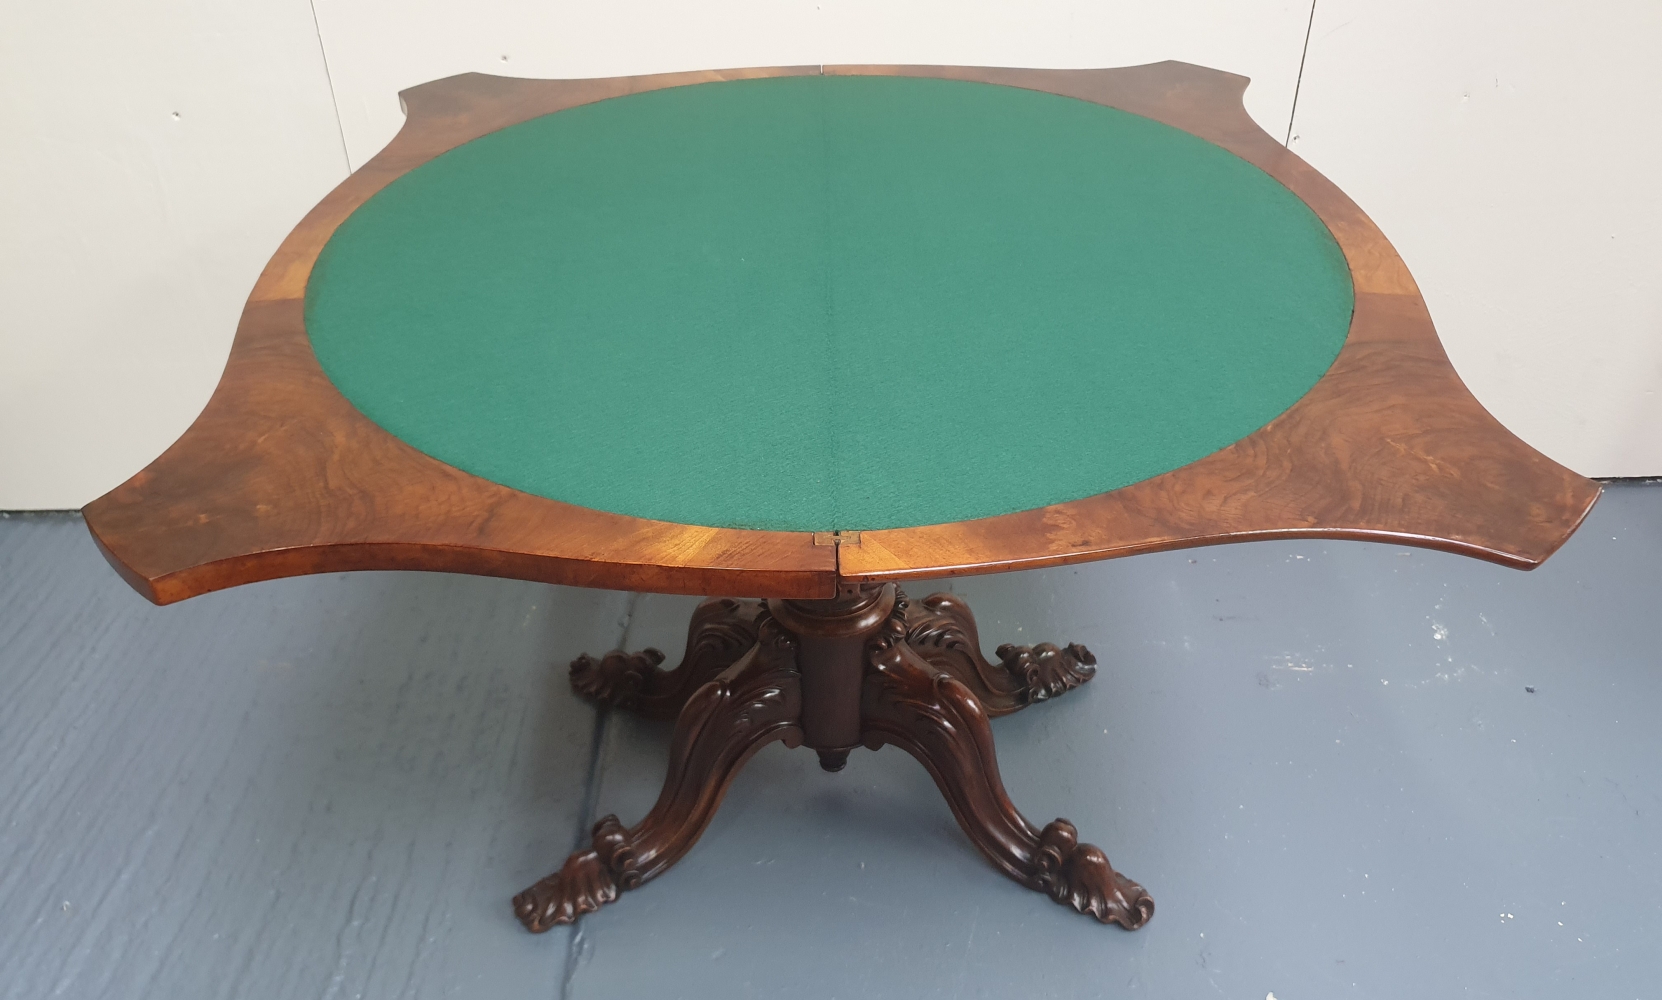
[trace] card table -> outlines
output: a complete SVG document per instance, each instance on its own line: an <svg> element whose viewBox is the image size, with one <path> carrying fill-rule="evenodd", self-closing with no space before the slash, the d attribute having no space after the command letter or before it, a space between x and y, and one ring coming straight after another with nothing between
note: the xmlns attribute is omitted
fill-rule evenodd
<svg viewBox="0 0 1662 1000"><path fill-rule="evenodd" d="M1051 566L1196 545L1275 538L1359 539L1431 547L1527 570L1545 559L1579 526L1600 489L1520 442L1481 408L1449 365L1413 277L1358 206L1245 115L1241 76L1173 62L1101 71L818 65L570 81L460 75L403 92L407 121L392 143L321 201L278 248L247 300L224 376L197 422L150 466L85 509L86 523L114 568L159 605L258 580L342 570L435 570L637 591L718 595L697 607L681 664L667 671L657 650L577 656L570 668L574 690L601 704L676 721L662 797L637 826L601 818L587 847L513 901L531 931L574 920L658 875L693 847L743 762L770 741L809 747L834 772L857 747L899 746L928 768L971 842L1004 874L1104 923L1142 927L1154 902L1063 818L1039 827L1017 812L1000 782L989 719L1066 693L1094 675L1095 658L1080 644L983 647L970 610L952 594L907 598L908 581Z"/></svg>

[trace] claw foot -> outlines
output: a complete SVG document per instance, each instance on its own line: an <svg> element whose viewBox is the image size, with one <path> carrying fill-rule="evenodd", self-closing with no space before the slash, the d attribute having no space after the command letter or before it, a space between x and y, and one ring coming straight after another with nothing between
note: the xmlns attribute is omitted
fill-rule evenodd
<svg viewBox="0 0 1662 1000"><path fill-rule="evenodd" d="M593 828L591 849L573 853L558 872L543 879L513 898L515 915L530 932L539 933L561 924L570 924L581 916L615 900L620 892L637 886L641 882L628 832L616 817L610 815L601 819Z"/></svg>
<svg viewBox="0 0 1662 1000"><path fill-rule="evenodd" d="M1047 642L1032 646L1000 645L995 652L1007 670L1024 681L1029 703L1059 696L1091 679L1095 673L1096 659L1085 646L1074 642L1062 648Z"/></svg>
<svg viewBox="0 0 1662 1000"><path fill-rule="evenodd" d="M1128 930L1136 930L1148 922L1154 911L1154 901L1142 887L1113 869L1104 853L1094 845L1078 843L1076 829L1068 820L1058 819L1045 827L1041 835L1038 872L1035 886L1048 894L1057 902L1070 906L1078 912L1091 915L1101 923L1116 923Z"/></svg>
<svg viewBox="0 0 1662 1000"><path fill-rule="evenodd" d="M535 885L514 897L513 903L516 916L530 932L541 933L556 925L572 923L582 915L597 910L603 905L616 899L619 890L597 853L591 850L574 853L558 872L539 881Z"/></svg>
<svg viewBox="0 0 1662 1000"><path fill-rule="evenodd" d="M616 649L597 659L584 653L570 664L570 682L575 692L598 703L624 709L635 708L649 675L664 661L664 654L656 649L650 648L632 654Z"/></svg>

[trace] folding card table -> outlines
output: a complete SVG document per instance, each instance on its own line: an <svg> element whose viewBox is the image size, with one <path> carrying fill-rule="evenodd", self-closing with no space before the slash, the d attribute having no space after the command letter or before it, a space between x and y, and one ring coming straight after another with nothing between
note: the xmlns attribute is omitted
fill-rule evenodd
<svg viewBox="0 0 1662 1000"><path fill-rule="evenodd" d="M1547 558L1582 521L1600 489L1516 440L1472 399L1449 364L1412 277L1386 239L1346 195L1254 124L1240 103L1246 79L1177 62L1101 71L831 65L555 82L466 74L405 91L406 125L389 146L322 200L279 247L249 297L221 383L197 422L152 465L85 509L87 524L117 571L157 604L263 579L346 570L435 570L637 591L722 595L699 605L679 667L652 650L577 657L571 684L595 701L676 721L664 791L639 825L601 818L589 846L514 900L530 930L573 920L661 873L694 845L743 762L771 740L810 747L832 771L858 746L898 745L928 768L970 840L1005 874L1099 920L1136 929L1152 916L1153 900L1062 818L1038 827L1015 810L999 779L989 719L1065 693L1093 676L1094 658L1082 645L983 646L969 609L950 593L910 600L906 581L1050 566L1195 545L1272 538L1362 539L1431 547L1527 569Z"/></svg>

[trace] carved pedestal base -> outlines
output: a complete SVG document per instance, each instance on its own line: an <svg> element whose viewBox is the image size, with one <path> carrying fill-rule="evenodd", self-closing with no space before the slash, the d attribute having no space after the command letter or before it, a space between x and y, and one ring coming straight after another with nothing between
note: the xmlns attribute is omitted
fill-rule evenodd
<svg viewBox="0 0 1662 1000"><path fill-rule="evenodd" d="M711 819L734 775L759 748L775 739L816 749L826 770L840 770L853 747L895 745L915 756L932 775L968 837L995 866L1019 882L1104 923L1136 930L1153 915L1153 901L1141 886L1114 871L1101 849L1079 842L1074 825L1060 818L1039 830L1016 810L1001 784L989 719L1064 693L1093 677L1095 658L1081 645L999 646L996 663L983 657L971 611L951 594L934 594L915 605L891 585L851 590L835 600L810 602L709 599L699 606L690 625L686 656L674 670L661 670L663 655L655 650L580 657L570 665L573 688L598 702L676 721L668 773L658 801L642 822L628 829L608 815L593 827L591 846L514 899L515 914L533 932L573 921L666 870L692 847Z"/></svg>

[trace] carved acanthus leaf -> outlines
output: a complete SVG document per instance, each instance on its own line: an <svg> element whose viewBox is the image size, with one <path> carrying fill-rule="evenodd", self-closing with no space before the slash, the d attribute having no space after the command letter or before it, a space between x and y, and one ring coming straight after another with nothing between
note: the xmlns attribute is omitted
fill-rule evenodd
<svg viewBox="0 0 1662 1000"><path fill-rule="evenodd" d="M1005 669L1020 680L1029 703L1059 696L1091 679L1096 671L1096 659L1085 646L1074 642L1062 647L1046 642L1032 646L1000 645L996 652Z"/></svg>
<svg viewBox="0 0 1662 1000"><path fill-rule="evenodd" d="M627 709L636 706L650 676L664 660L664 654L654 647L635 653L614 650L597 659L587 654L580 655L570 664L570 681L575 692L600 704Z"/></svg>
<svg viewBox="0 0 1662 1000"><path fill-rule="evenodd" d="M1154 914L1154 901L1142 887L1114 870L1103 851L1093 845L1079 843L1075 826L1067 820L1059 818L1046 826L1040 835L1032 886L1047 893L1054 900L1105 923L1115 923L1131 931L1142 927Z"/></svg>

